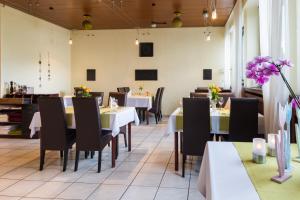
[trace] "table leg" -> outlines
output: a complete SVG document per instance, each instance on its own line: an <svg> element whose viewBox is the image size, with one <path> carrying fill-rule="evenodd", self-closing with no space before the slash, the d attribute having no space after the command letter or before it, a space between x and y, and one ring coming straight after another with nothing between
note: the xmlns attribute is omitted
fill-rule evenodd
<svg viewBox="0 0 300 200"><path fill-rule="evenodd" d="M111 148L112 154L111 158L112 162L112 168L116 167L115 166L116 151L116 137L113 137L112 139L112 143Z"/></svg>
<svg viewBox="0 0 300 200"><path fill-rule="evenodd" d="M178 159L178 132L175 132L174 135L174 145L175 149L174 147L175 153L174 152L175 159L175 171L178 171L178 164L179 166Z"/></svg>
<svg viewBox="0 0 300 200"><path fill-rule="evenodd" d="M128 150L130 153L131 149L131 121L128 125Z"/></svg>
<svg viewBox="0 0 300 200"><path fill-rule="evenodd" d="M150 111L146 110L146 115L147 125L149 125L149 112Z"/></svg>

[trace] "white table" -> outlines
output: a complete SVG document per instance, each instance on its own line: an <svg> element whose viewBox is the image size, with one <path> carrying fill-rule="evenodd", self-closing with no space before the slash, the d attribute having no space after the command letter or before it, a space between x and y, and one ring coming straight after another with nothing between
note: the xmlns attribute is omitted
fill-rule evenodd
<svg viewBox="0 0 300 200"><path fill-rule="evenodd" d="M228 134L228 130L220 130L220 117L229 117L229 113L224 115L220 114L221 113L217 110L215 110L211 109L210 115L211 119L211 133L214 134ZM183 132L182 127L178 127L176 126L177 124L176 120L179 119L176 117L182 117L182 108L178 108L169 116L168 123L166 133L166 135L174 134L176 132ZM261 134L265 134L264 117L263 115L259 114L258 115L258 133ZM229 127L229 123L228 126L226 129L230 128Z"/></svg>
<svg viewBox="0 0 300 200"><path fill-rule="evenodd" d="M109 118L109 123L105 124L102 124L104 130L111 130L112 132L113 137L117 136L118 135L120 131L120 127L124 126L132 122L133 122L137 125L139 125L139 119L136 112L135 108L131 107L118 107L120 108L114 110L110 110L107 108L100 108L101 116L101 118ZM29 128L31 131L30 137L33 137L37 131L39 131L41 126L41 122L40 113L36 112L34 115L30 125ZM76 129L74 128L76 128L74 111L72 107L68 107L67 106L66 111L67 118L71 118L71 119L68 123L68 128ZM103 110L106 109L106 111Z"/></svg>
<svg viewBox="0 0 300 200"><path fill-rule="evenodd" d="M149 124L149 112L148 112L152 107L152 96L140 95L128 95L127 98L127 104L126 104L128 107L143 108L146 110L146 114L147 124Z"/></svg>
<svg viewBox="0 0 300 200"><path fill-rule="evenodd" d="M241 160L237 151L234 146L231 142L208 142L206 146L202 161L198 182L198 189L204 197L208 200L258 200L260 199L253 185Z"/></svg>

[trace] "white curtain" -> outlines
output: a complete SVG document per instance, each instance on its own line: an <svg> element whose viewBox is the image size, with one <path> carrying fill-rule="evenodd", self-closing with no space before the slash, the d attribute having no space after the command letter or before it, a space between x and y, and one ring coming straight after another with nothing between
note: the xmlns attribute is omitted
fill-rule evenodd
<svg viewBox="0 0 300 200"><path fill-rule="evenodd" d="M242 85L243 73L243 61L242 32L243 21L242 12L243 12L242 7L242 0L237 0L236 4L225 26L225 55L227 60L225 64L225 78L225 85L227 85L231 82L232 91L234 92L237 97L241 96ZM226 66L229 64L231 66ZM231 57L227 57L228 55Z"/></svg>
<svg viewBox="0 0 300 200"><path fill-rule="evenodd" d="M261 55L266 56L271 56L273 59L288 58L288 37L285 33L289 33L288 23L286 23L288 19L288 0L259 0L260 26L260 43ZM288 96L288 91L285 85L281 79L281 77L277 77L273 76L268 83L263 86L264 105L265 127L267 133L276 133L278 129L278 102L283 103L287 102ZM288 74L286 71L285 73L288 79Z"/></svg>

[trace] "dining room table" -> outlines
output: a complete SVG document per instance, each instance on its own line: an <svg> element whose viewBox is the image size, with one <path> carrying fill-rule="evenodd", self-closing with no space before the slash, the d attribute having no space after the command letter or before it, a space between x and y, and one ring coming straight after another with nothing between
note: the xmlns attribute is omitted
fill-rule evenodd
<svg viewBox="0 0 300 200"><path fill-rule="evenodd" d="M153 96L149 94L132 94L128 93L127 97L127 101L126 106L131 107L136 107L134 108L145 110L145 115L147 124L149 124L149 111L152 107L152 100Z"/></svg>
<svg viewBox="0 0 300 200"><path fill-rule="evenodd" d="M117 157L118 147L118 136L120 132L120 128L127 125L128 133L128 151L131 151L131 126L133 122L137 127L140 122L139 118L134 107L104 107L100 106L99 111L100 109L100 118L103 131L104 130L111 130L113 138L112 141L112 146L116 148L116 155L112 155L112 167L115 167L115 158ZM29 127L30 131L31 129L30 137L33 137L40 129L42 125L41 122L40 112L35 112ZM76 129L74 110L73 106L65 107L67 126L71 129ZM113 150L113 154L115 153Z"/></svg>
<svg viewBox="0 0 300 200"><path fill-rule="evenodd" d="M282 184L271 181L272 176L278 175L277 161L275 157L267 156L265 164L257 164L252 161L252 143L242 142L207 142L202 160L200 171L197 183L197 188L202 195L207 200L222 200L226 199L235 200L281 200L285 199L292 200L299 200L300 196L300 163L298 162L291 161L292 171L292 177ZM296 144L291 144L292 159L299 155Z"/></svg>
<svg viewBox="0 0 300 200"><path fill-rule="evenodd" d="M183 133L183 109L182 107L178 107L169 117L167 126L166 135L168 136L172 134L174 134L174 148L175 154L174 152L175 162L175 171L178 171L179 160L178 147L178 138L180 133ZM229 125L230 111L229 109L221 108L211 108L210 111L211 134L214 135L225 135L229 134ZM258 116L258 133L261 134L265 134L264 120L264 116L263 115L259 113Z"/></svg>

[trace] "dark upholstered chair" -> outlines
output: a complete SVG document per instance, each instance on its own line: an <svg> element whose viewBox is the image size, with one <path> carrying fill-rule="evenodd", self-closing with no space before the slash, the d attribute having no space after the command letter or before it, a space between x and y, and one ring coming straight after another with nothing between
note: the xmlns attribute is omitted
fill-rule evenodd
<svg viewBox="0 0 300 200"><path fill-rule="evenodd" d="M57 150L63 152L64 162L63 167L63 171L65 171L67 166L68 156L69 150L75 142L75 130L69 129L67 127L65 112L63 101L63 99L58 97L42 97L38 100L41 119L41 126L42 124L41 130L40 159L40 170L43 170L45 155L46 150Z"/></svg>
<svg viewBox="0 0 300 200"><path fill-rule="evenodd" d="M182 175L184 178L185 172L185 163L187 155L196 156L202 156L204 152L205 146L207 141L210 140L210 103L208 98L183 98L183 131L181 139L183 160L182 163Z"/></svg>
<svg viewBox="0 0 300 200"><path fill-rule="evenodd" d="M117 88L117 91L123 93L127 93L131 90L130 89L129 87L121 87Z"/></svg>
<svg viewBox="0 0 300 200"><path fill-rule="evenodd" d="M245 142L252 142L252 140L258 133L258 101L257 99L247 98L231 98L231 109L230 113L229 134L228 138L230 141Z"/></svg>
<svg viewBox="0 0 300 200"><path fill-rule="evenodd" d="M159 118L159 106L160 94L162 89L160 88L158 88L154 99L152 103L152 107L149 111L149 113L150 113L154 114L156 122L156 124L158 124Z"/></svg>
<svg viewBox="0 0 300 200"><path fill-rule="evenodd" d="M102 130L100 117L100 113L98 103L96 98L73 98L73 103L75 116L76 126L76 152L75 167L74 171L77 171L78 167L80 151L98 151L99 156L98 157L98 174L101 170L101 163L102 151L106 145L110 142L112 138L111 131L106 131Z"/></svg>
<svg viewBox="0 0 300 200"><path fill-rule="evenodd" d="M161 87L161 89L159 97L159 120L163 119L162 118L162 99L164 91L165 88L163 87Z"/></svg>
<svg viewBox="0 0 300 200"><path fill-rule="evenodd" d="M74 96L77 97L82 97L84 91L83 88L79 87L74 87Z"/></svg>
<svg viewBox="0 0 300 200"><path fill-rule="evenodd" d="M191 98L196 98L201 97L199 98L204 98L208 97L208 93L198 92L191 92L190 95Z"/></svg>
<svg viewBox="0 0 300 200"><path fill-rule="evenodd" d="M95 98L97 98L101 97L101 101L98 100L98 105L101 106L103 105L104 97L104 92L90 92L91 96Z"/></svg>
<svg viewBox="0 0 300 200"><path fill-rule="evenodd" d="M112 97L116 99L117 99L118 103L118 106L126 106L127 100L127 93L114 92L110 92L109 94L109 98ZM124 139L125 147L127 147L127 135L126 126L124 126L120 128L120 134L123 134L124 135Z"/></svg>

